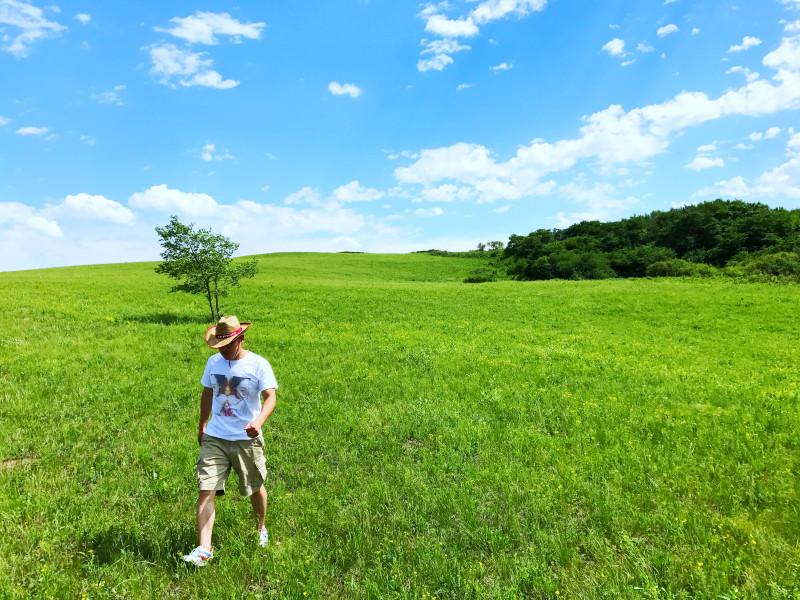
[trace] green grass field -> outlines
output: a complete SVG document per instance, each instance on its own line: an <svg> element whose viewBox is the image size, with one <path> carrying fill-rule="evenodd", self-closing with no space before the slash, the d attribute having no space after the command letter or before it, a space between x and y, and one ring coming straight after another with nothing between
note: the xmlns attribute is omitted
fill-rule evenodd
<svg viewBox="0 0 800 600"><path fill-rule="evenodd" d="M268 451L271 546L258 550L248 501L232 491L218 501L214 562L198 572L178 559L194 546L196 428L201 373L209 352L201 338L210 318L203 298L166 293L171 282L153 273L153 263L0 273L6 317L0 357L0 598L71 598L800 598L800 387L800 286L669 280L511 282L471 285L460 282L481 261L424 255L279 254L260 257L260 274L224 301L224 310L254 322L246 346L271 360L280 384L277 409L265 430Z"/></svg>

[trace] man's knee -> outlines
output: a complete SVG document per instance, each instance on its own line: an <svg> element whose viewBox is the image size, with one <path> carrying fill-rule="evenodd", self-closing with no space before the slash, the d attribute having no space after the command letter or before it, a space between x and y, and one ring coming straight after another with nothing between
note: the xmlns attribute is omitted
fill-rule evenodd
<svg viewBox="0 0 800 600"><path fill-rule="evenodd" d="M258 488L256 489L248 496L251 498L262 496L266 496L267 494L266 490L263 484Z"/></svg>

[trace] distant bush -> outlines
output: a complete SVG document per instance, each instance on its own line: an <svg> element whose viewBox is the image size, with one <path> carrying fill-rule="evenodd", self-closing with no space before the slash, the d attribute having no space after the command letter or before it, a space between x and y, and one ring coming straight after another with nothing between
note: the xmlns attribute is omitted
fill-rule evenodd
<svg viewBox="0 0 800 600"><path fill-rule="evenodd" d="M677 258L653 263L647 267L646 275L650 277L710 277L719 274L719 270L712 266L702 263L697 263Z"/></svg>
<svg viewBox="0 0 800 600"><path fill-rule="evenodd" d="M509 274L518 279L529 280L558 279L596 279L613 278L617 276L609 264L607 255L601 252L589 250L570 244L562 244L557 242L550 248L548 253L533 260L518 259L510 261L508 267Z"/></svg>
<svg viewBox="0 0 800 600"><path fill-rule="evenodd" d="M413 253L425 253L433 256L463 258L484 258L502 257L502 248L499 249L481 250L481 249L462 251L452 251L433 249L416 251Z"/></svg>
<svg viewBox="0 0 800 600"><path fill-rule="evenodd" d="M648 267L655 263L667 261L675 258L675 253L671 248L659 247L650 244L631 248L625 248L617 250L611 253L610 262L611 266L618 275L622 277L642 277L646 275Z"/></svg>
<svg viewBox="0 0 800 600"><path fill-rule="evenodd" d="M730 268L730 274L735 276L739 274L749 279L771 279L776 278L800 281L800 254L793 252L776 252L742 257Z"/></svg>
<svg viewBox="0 0 800 600"><path fill-rule="evenodd" d="M498 272L494 269L484 267L472 270L469 274L463 281L465 283L480 283L496 281L498 278Z"/></svg>

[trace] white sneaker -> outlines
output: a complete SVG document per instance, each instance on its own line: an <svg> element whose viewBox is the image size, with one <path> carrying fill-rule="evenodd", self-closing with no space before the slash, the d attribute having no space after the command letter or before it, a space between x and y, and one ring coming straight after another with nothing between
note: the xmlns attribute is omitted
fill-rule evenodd
<svg viewBox="0 0 800 600"><path fill-rule="evenodd" d="M262 528L259 532L259 547L267 547L269 539L268 532L267 528Z"/></svg>
<svg viewBox="0 0 800 600"><path fill-rule="evenodd" d="M197 546L189 555L182 556L183 560L198 567L204 567L213 557L213 551L209 551L201 546Z"/></svg>

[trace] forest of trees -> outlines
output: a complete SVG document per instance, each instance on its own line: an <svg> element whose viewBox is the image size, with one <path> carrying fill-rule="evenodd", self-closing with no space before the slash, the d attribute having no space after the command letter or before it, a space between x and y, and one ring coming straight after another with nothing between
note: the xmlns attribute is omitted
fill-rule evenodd
<svg viewBox="0 0 800 600"><path fill-rule="evenodd" d="M563 229L539 229L525 236L511 235L502 255L506 270L511 277L519 279L594 279L599 278L711 274L722 267L738 268L746 271L757 267L790 272L773 274L800 275L800 210L772 209L763 204L734 201L716 200L711 202L664 211L658 211L613 222L585 221Z"/></svg>
<svg viewBox="0 0 800 600"><path fill-rule="evenodd" d="M756 279L787 279L800 281L800 210L773 209L763 204L720 199L713 201L629 218L614 222L584 221L563 229L540 229L525 235L511 235L507 244L497 241L477 245L479 249L466 252L424 251L431 254L447 256L489 256L491 265L475 270L465 282L482 282L507 277L524 280L559 279L593 279L622 277L701 276L723 275Z"/></svg>

